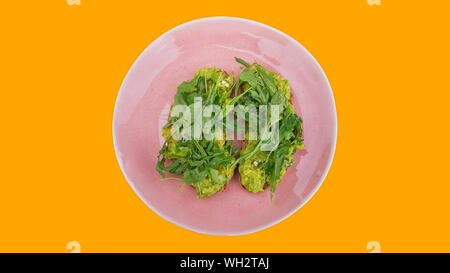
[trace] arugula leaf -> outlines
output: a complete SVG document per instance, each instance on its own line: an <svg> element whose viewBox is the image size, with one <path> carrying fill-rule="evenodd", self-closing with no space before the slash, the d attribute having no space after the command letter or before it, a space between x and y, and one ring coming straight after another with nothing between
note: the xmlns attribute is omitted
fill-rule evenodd
<svg viewBox="0 0 450 273"><path fill-rule="evenodd" d="M249 64L240 58L235 57L235 60L239 63L243 64L245 67L249 67L251 65Z"/></svg>
<svg viewBox="0 0 450 273"><path fill-rule="evenodd" d="M209 171L212 179L214 183L222 185L225 185L227 181L227 177L219 172L217 169L210 169Z"/></svg>

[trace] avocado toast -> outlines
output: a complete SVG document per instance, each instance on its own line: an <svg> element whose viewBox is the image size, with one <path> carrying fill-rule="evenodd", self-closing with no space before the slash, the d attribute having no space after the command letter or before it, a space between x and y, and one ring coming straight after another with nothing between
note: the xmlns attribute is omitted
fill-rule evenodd
<svg viewBox="0 0 450 273"><path fill-rule="evenodd" d="M268 186L270 187L271 197L277 186L288 168L294 163L293 159L296 151L304 147L302 136L302 119L295 113L294 108L291 102L291 93L288 81L275 72L269 71L257 63L249 64L241 59L237 58L235 59L244 66L236 84L235 95L240 97L238 103L245 106L252 105L258 106L263 105L267 105L268 109L267 113L270 113L270 109L274 106L278 106L279 116L274 117L275 123L269 116L263 123L258 125L260 132L257 139L249 139L246 132L246 139L242 144L239 158L233 165L239 164L240 181L244 188L253 193L261 192ZM273 125L278 125L278 130L268 138L264 138L264 132L268 132ZM268 150L262 148L266 142L276 142L272 149ZM267 130L261 130L263 126Z"/></svg>
<svg viewBox="0 0 450 273"><path fill-rule="evenodd" d="M159 153L156 168L163 178L162 180L169 179L182 180L183 184L188 184L195 188L198 198L208 197L224 189L224 188L233 175L235 167L235 150L230 141L225 140L225 131L220 135L221 128L214 128L213 132L213 137L209 140L205 138L177 138L172 133L172 129L179 121L183 122L179 116L172 116L174 107L178 105L184 105L192 109L196 99L201 98L202 102L201 107L204 108L209 105L217 105L221 107L230 101L230 95L234 86L234 78L221 69L205 67L196 72L194 78L190 81L184 82L178 86L170 113L168 122L163 128L162 136L166 139ZM165 172L183 176L181 177L166 177ZM208 121L203 116L201 123ZM170 164L165 164L167 160Z"/></svg>
<svg viewBox="0 0 450 273"><path fill-rule="evenodd" d="M172 179L179 180L194 187L199 198L208 197L224 189L238 165L241 185L251 193L263 192L269 186L272 200L273 193L289 167L293 165L296 151L304 148L302 136L302 120L295 112L291 100L291 93L288 81L276 73L268 70L257 63L250 64L236 57L237 62L243 65L242 70L236 83L224 70L206 67L196 72L194 78L179 85L169 115L169 119L162 132L165 142L159 153L156 168L164 180ZM209 122L216 121L219 116L221 121L231 113L227 106L236 106L232 116L238 116L238 122L231 126L227 121L227 127L216 124L210 138L202 137ZM226 133L224 129L231 129L235 133L244 132L239 158L235 158L236 152L230 140L226 140ZM176 106L185 106L190 118L195 111L197 104L201 109L200 119L184 119L185 109L182 117L173 113ZM216 106L221 115L206 118L203 111L211 106ZM181 124L186 127L181 135L174 134L173 129ZM200 135L196 138L195 130L191 124L202 124ZM166 177L165 172L182 176ZM239 125L239 118L243 119L245 126ZM194 139L183 137L187 134L191 137L194 130ZM244 114L240 113L235 109L244 109ZM230 97L234 88L234 97Z"/></svg>

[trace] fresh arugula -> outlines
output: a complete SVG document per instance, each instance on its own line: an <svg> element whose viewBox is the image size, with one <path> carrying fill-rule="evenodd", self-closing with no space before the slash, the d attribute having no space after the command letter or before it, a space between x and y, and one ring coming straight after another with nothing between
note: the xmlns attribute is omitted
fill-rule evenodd
<svg viewBox="0 0 450 273"><path fill-rule="evenodd" d="M166 138L158 156L158 161L156 165L156 169L162 177L162 180L180 180L187 184L194 186L197 190L198 197L206 197L216 192L228 182L232 175L231 165L235 160L236 150L229 141L221 141L203 139L199 140L176 140L169 134ZM203 102L203 107L213 104L218 105L224 105L226 101L229 97L234 85L234 81L232 76L227 76L226 73L215 68L204 68L197 72L192 80L183 83L178 86L174 99L174 105L185 105L192 108L195 97L201 97ZM171 117L162 130L169 130L181 117ZM165 172L182 176L178 177L173 176L167 177ZM211 188L208 192L204 190L205 186ZM208 120L203 118L202 123Z"/></svg>
<svg viewBox="0 0 450 273"><path fill-rule="evenodd" d="M251 65L241 59L236 58L236 61L244 65L243 69L237 81L235 92L235 97L238 98L238 103L245 106L250 105L269 105L267 106L276 105L280 106L280 119L276 121L279 127L277 148L272 151L262 151L261 148L264 143L272 143L274 135L266 139L264 134L268 134L272 125L270 115L266 119L266 123L263 128L263 135L252 145L241 151L241 155L232 165L240 164L239 170L241 174L241 181L258 169L264 173L265 181L270 187L271 195L271 199L278 183L281 179L286 169L293 164L293 157L296 151L303 148L302 129L302 119L294 112L292 104L289 101L290 91L287 82L283 84L284 79L281 79L278 74L268 71L262 66L256 63ZM264 162L259 162L259 158L265 158Z"/></svg>
<svg viewBox="0 0 450 273"><path fill-rule="evenodd" d="M302 120L295 112L293 106L290 102L290 91L288 83L277 74L266 69L257 63L250 64L239 58L235 58L237 62L243 65L242 70L236 82L222 71L214 68L204 68L197 72L192 80L184 82L178 86L173 105L186 105L192 109L195 97L203 97L203 107L214 104L222 107L222 119L228 115L227 106L239 105L246 106L253 105L257 107L264 104L270 107L277 105L281 111L278 119L273 122L269 109L265 124L258 124L261 135L242 151L236 160L237 152L230 141L206 140L175 140L170 134L166 134L165 142L159 153L156 169L161 175L163 180L180 180L196 188L198 197L207 197L221 189L230 180L234 170L238 164L242 182L252 176L252 172L257 172L261 174L257 179L264 179L256 185L269 185L271 194L271 200L278 184L288 167L292 165L296 151L303 148L302 129ZM273 125L278 125L276 149L269 151L262 151L263 144L273 143L275 137L271 129ZM163 130L168 130L179 121L180 117L173 117L169 115L169 119ZM252 187L252 192L263 191L263 187L259 188ZM235 132L239 129L236 122L231 129ZM218 116L207 119L203 118L202 122L210 121ZM179 175L167 177L166 173ZM234 97L230 96L234 88ZM246 115L245 120L249 122Z"/></svg>

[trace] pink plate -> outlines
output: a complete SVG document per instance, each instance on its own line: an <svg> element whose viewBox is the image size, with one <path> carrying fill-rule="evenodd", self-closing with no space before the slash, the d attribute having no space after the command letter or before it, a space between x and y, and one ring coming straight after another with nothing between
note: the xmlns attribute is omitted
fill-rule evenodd
<svg viewBox="0 0 450 273"><path fill-rule="evenodd" d="M305 48L293 39L277 30L263 24L243 19L224 17L213 17L193 21L183 24L169 31L150 44L136 61L128 73L122 85L116 102L113 120L113 136L116 155L125 178L140 198L156 213L170 222L193 231L215 235L239 235L258 231L278 223L296 211L311 198L323 181L331 164L334 153L337 133L336 111L332 92L328 81L320 66ZM166 121L176 88L183 81L190 80L198 68L215 66L235 75L239 75L240 65L234 61L235 56L251 62L256 61L270 70L277 72L290 81L290 85L293 95L293 103L297 113L303 118L305 149L296 153L294 165L289 168L274 194L274 199L271 203L269 190L256 194L249 193L240 185L237 171L225 190L206 199L197 199L193 188L187 186L177 193L182 181L157 181L161 178L155 168L158 153L163 142L161 130Z"/></svg>

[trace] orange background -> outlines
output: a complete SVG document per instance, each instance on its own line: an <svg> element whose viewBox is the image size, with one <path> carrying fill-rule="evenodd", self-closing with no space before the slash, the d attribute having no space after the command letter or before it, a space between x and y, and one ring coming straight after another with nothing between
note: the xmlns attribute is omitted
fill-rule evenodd
<svg viewBox="0 0 450 273"><path fill-rule="evenodd" d="M66 242L79 241L82 252L366 252L368 241L379 241L382 252L450 251L449 128L450 101L449 70L449 1L416 1L382 0L381 6L369 6L365 0L341 1L307 0L286 2L280 1L131 1L81 0L81 6L69 6L65 0L41 1L2 1L0 10L1 36L1 80L0 119L1 123L0 192L0 252L68 252ZM127 72L140 53L161 34L184 22L207 16L235 16L259 21L283 31L304 45L324 68L333 89L338 112L338 140L334 162L324 183L314 197L297 213L275 226L253 234L235 237L217 237L199 234L178 227L162 219L145 206L125 181L115 157L112 140L112 119L116 95Z"/></svg>

